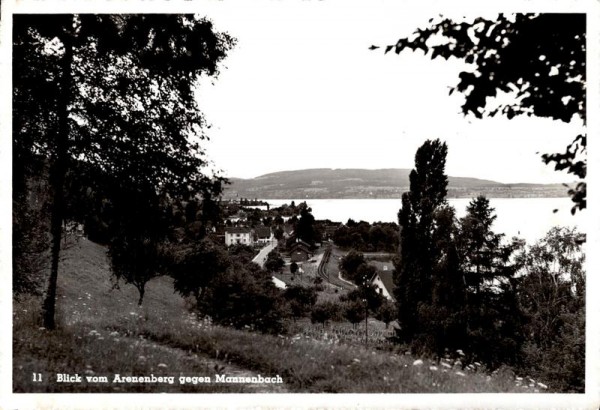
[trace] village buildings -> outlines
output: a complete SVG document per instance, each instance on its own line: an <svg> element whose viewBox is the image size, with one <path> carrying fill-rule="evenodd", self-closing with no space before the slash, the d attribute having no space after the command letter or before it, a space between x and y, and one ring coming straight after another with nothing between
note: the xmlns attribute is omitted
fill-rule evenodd
<svg viewBox="0 0 600 410"><path fill-rule="evenodd" d="M229 227L225 229L225 245L230 246L235 244L239 244L252 245L253 243L252 232L250 228L242 227Z"/></svg>
<svg viewBox="0 0 600 410"><path fill-rule="evenodd" d="M382 270L378 270L372 277L370 282L378 289L379 293L387 299L393 302L395 299L393 295L393 290L394 286L392 270L388 269L387 265L384 265Z"/></svg>
<svg viewBox="0 0 600 410"><path fill-rule="evenodd" d="M274 236L270 227L263 226L254 228L244 227L225 227L225 245L230 246L236 244L242 244L251 246L256 245L265 245L273 241L274 241Z"/></svg>

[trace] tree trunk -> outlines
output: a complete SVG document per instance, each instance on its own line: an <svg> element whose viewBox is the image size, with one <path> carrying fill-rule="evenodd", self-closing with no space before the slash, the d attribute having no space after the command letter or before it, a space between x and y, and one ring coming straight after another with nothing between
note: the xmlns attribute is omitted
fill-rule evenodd
<svg viewBox="0 0 600 410"><path fill-rule="evenodd" d="M145 292L145 285L140 285L142 286L137 286L139 293L138 307L142 305Z"/></svg>
<svg viewBox="0 0 600 410"><path fill-rule="evenodd" d="M68 116L68 107L71 95L71 66L73 58L73 48L72 27L65 27L65 35L63 39L64 50L61 84L61 92L58 98L57 106L58 126L56 138L56 154L51 175L51 184L53 188L53 195L51 209L51 271L45 299L43 305L43 324L46 329L55 329L55 310L59 260L61 247L62 230L62 224L64 217L64 182L67 169L69 129Z"/></svg>

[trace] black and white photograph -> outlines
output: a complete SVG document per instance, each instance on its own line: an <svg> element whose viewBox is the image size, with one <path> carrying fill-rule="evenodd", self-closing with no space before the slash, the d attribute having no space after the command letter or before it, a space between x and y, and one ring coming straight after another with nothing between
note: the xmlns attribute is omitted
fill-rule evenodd
<svg viewBox="0 0 600 410"><path fill-rule="evenodd" d="M506 3L382 1L120 1L62 2L25 0L2 3L2 246L0 260L4 277L2 390L6 408L68 407L231 408L382 408L509 407L599 408L597 264L599 221L594 165L588 174L588 135L598 135L599 1ZM600 150L591 137L589 155L593 166Z"/></svg>

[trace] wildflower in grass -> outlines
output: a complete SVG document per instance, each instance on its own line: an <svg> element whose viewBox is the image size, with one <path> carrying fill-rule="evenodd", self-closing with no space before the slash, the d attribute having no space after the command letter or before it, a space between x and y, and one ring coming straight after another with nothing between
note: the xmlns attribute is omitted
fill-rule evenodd
<svg viewBox="0 0 600 410"><path fill-rule="evenodd" d="M163 363L159 363L158 366L160 368L164 368L168 367L167 365Z"/></svg>
<svg viewBox="0 0 600 410"><path fill-rule="evenodd" d="M549 388L548 387L548 386L542 383L538 382L537 381L537 385L542 388L545 389Z"/></svg>
<svg viewBox="0 0 600 410"><path fill-rule="evenodd" d="M430 366L429 369L433 371L437 371L438 369L438 367L436 366Z"/></svg>
<svg viewBox="0 0 600 410"><path fill-rule="evenodd" d="M413 366L419 366L423 364L423 361L420 359L418 359L413 362Z"/></svg>
<svg viewBox="0 0 600 410"><path fill-rule="evenodd" d="M455 373L455 374L461 376L461 377L465 377L466 376L465 373L458 371L456 372Z"/></svg>

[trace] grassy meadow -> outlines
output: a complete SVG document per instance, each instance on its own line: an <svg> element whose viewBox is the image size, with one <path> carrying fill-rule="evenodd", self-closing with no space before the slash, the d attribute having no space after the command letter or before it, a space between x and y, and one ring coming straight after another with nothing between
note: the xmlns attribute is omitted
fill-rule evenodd
<svg viewBox="0 0 600 410"><path fill-rule="evenodd" d="M190 303L174 293L170 278L157 278L148 284L143 306L137 307L137 292L133 286L121 284L117 290L112 282L105 248L82 238L65 252L60 271L57 307L58 328L54 331L42 330L40 318L41 301L36 298L25 298L14 303L13 338L14 345L13 386L14 392L216 392L366 392L372 393L497 392L535 392L540 386L529 380L516 380L510 372L489 375L482 369L462 369L449 360L436 363L412 356L400 348L388 346L384 349L366 348L362 345L364 327L353 330L350 324L313 325L307 320L290 323L288 334L275 336L216 326L197 318L189 309ZM284 384L179 384L179 376L209 376L214 380L214 374L249 376L260 374L266 377L281 375ZM175 383L135 384L111 383L113 375L170 376L175 378ZM94 377L107 376L109 382L56 383L56 375L61 373ZM369 324L374 336L384 339L385 332L375 321ZM33 382L32 373L42 373L42 382Z"/></svg>

